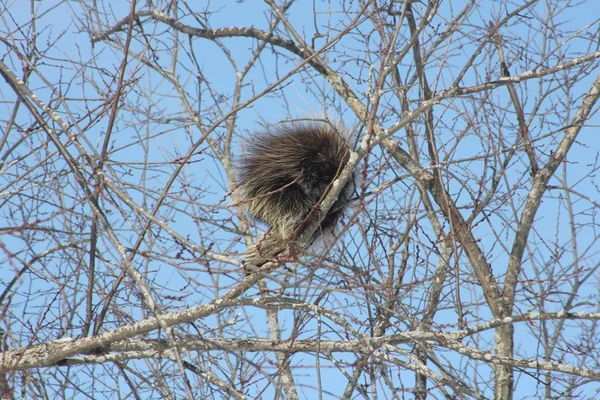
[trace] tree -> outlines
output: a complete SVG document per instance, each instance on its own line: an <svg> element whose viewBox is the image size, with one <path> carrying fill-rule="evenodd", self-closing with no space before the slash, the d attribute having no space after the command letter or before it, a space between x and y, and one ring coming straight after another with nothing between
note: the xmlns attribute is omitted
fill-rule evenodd
<svg viewBox="0 0 600 400"><path fill-rule="evenodd" d="M237 1L197 4L181 0L166 2L31 2L26 11L20 3L2 2L2 101L0 149L1 287L2 345L0 386L3 398L222 398L592 398L599 392L599 245L598 142L594 136L600 92L597 7L588 3L527 1L460 2L438 1ZM231 195L237 186L236 165L254 131L292 119L342 119L356 140L350 161L319 208L326 212L342 182L358 176L353 203L332 239L288 248L246 276L242 267L247 249L267 228L239 214Z"/></svg>

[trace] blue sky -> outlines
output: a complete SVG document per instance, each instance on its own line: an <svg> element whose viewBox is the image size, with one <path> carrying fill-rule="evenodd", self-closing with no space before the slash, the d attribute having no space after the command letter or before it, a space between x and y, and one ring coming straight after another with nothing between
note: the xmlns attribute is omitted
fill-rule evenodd
<svg viewBox="0 0 600 400"><path fill-rule="evenodd" d="M87 33L80 31L79 4L62 3L57 11L49 1L36 4L40 16L44 9L51 10L36 22L40 47L48 47L47 60L38 69L52 82L63 82L59 86L69 95L71 109L85 113L85 103L75 100L82 96L99 99L114 86L102 69L115 70L120 64L120 54L104 43L91 44ZM110 173L132 185L126 190L138 203L150 210L153 198L135 189L135 184L159 191L175 168L172 161L183 155L201 134L192 124L146 123L124 107L111 145L116 149L111 156ZM184 171L173 191L189 200L166 206L164 217L179 234L207 247L207 237L215 240L214 252L226 252L236 236L193 217L208 214L223 218L226 228L233 228L228 185L224 172L204 144ZM311 78L305 74L292 76L273 94L263 97L238 114L234 153L240 154L245 140L264 124L299 116L321 114L323 110L343 119L348 126L355 126L357 120L325 81L320 77ZM204 267L189 259L181 262L182 271L158 257L151 262L139 262L140 271L145 273L167 310L192 306L212 299L238 281L239 275L233 265L217 265L225 274L209 275ZM497 132L481 132L481 136L457 137L457 133L469 130L462 113L473 107L472 98L466 97L442 103L435 111L442 149L456 159L485 155L485 138L492 138ZM162 99L153 104L133 84L127 96L128 105L146 106L159 117L166 116L185 118L186 112L171 85L157 74L137 63L129 62L129 76L140 80L139 87L155 88L151 100ZM327 55L363 101L369 86L367 65L379 66L376 53L364 53L359 36L347 36ZM308 293L314 295L322 285L330 284L338 289L329 306L339 308L362 320L368 318L360 304L366 300L360 294L345 292L336 286L340 276L330 270L319 272L316 283L301 280L311 272L301 270L286 293L302 298ZM210 41L195 38L193 48L205 80L221 93L231 95L234 89L234 70L222 52ZM264 4L248 1L240 2L204 3L213 13L209 18L210 28L249 25L264 29L268 27ZM412 180L407 178L379 199L372 199L366 213L359 216L362 227L381 213L397 214L398 220L381 226L401 231L406 220L404 213L412 209L416 199L399 197L412 192ZM565 212L560 192L553 198L545 198L530 239L534 245L551 232L556 235L555 243L568 243L568 217ZM566 181L576 182L594 169L599 142L595 136L599 117L595 115L570 153ZM242 100L250 98L295 66L268 51L249 75L242 93ZM217 119L219 111L207 97L206 85L186 68L192 68L189 55L182 55L177 71L190 98L198 98L194 106L206 113L206 124ZM448 47L450 55L440 73L433 64L429 78L438 90L445 89L478 44L476 37L471 43L453 42ZM474 229L495 271L502 271L508 258L484 220ZM591 35L598 27L598 5L586 5L590 12L566 12L556 24L575 32L589 25L583 32ZM544 67L554 65L564 51L565 61L589 51L589 39L582 33L575 38L553 38L561 49L551 56ZM306 398L313 396L317 373L313 355L294 355L295 372L300 386L305 385ZM313 2L299 1L292 7L291 20L306 38L314 34ZM234 331L267 337L268 333L263 311L247 310ZM559 95L545 102L538 115L530 115L536 136L562 127L545 115L561 104ZM579 226L577 247L584 249L591 244L584 267L593 268L598 253L595 224ZM321 360L321 378L332 399L341 394L347 381L337 369ZM2 34L6 36L6 26L19 26L23 33L13 32L16 37L27 37L29 10L12 5L4 21ZM449 171L467 182L489 171L482 159L447 167ZM238 66L244 65L254 44L252 39L222 39ZM527 324L517 324L518 351L533 358L539 355L538 344L525 332L531 329ZM86 149L97 154L107 127L107 118L85 130ZM131 228L136 224L107 205L115 213L112 220L123 241L131 245L137 239ZM510 214L510 205L507 201L505 213L490 214L489 222L508 244L514 232L502 217ZM521 206L527 191L526 171L516 167L501 184L509 186L524 180L514 199ZM533 79L517 86L527 106L533 104L546 86ZM348 17L333 5L337 13L318 15L316 26L323 31L325 24L341 29ZM541 394L540 389L527 374L520 374L515 398ZM522 73L532 63L519 53L517 44L508 52L511 74ZM427 287L410 288L402 302L408 310L420 309ZM359 248L361 268L370 268L370 260L364 247L355 241L359 227L354 225L342 243ZM493 20L505 11L495 2L488 2L472 20L477 22ZM538 260L526 260L525 276L534 278L533 264L546 262L552 250L540 244L533 253ZM171 255L180 250L171 238L162 231L151 249ZM492 91L493 100L507 108L506 113L498 112L498 122L510 119L510 101L504 87ZM544 45L526 40L531 33L518 24L502 32L507 40L520 38L524 44ZM473 203L457 180L448 179L448 189L465 208ZM57 284L33 275L22 288L43 291L55 288ZM466 75L461 85L473 85L489 79L483 72L486 64ZM128 3L111 2L109 21L119 20L128 14ZM598 189L587 179L572 188L598 200ZM481 294L475 285L460 286L461 295L465 301L476 301ZM436 324L456 324L456 311L450 308L439 312ZM573 89L572 96L581 96L595 78L597 71L592 72ZM23 244L11 234L0 237L1 244L14 253ZM170 64L168 44L157 45L158 63L167 68ZM33 76L31 85L45 102L51 97L42 81ZM97 57L89 67L78 70L59 60L88 61L92 53ZM42 311L52 303L52 296L41 296L31 303L23 303L22 307L41 306ZM293 319L292 312L281 312L284 337L290 333ZM552 137L538 142L538 150L547 156L556 144ZM106 258L118 264L118 258L110 242L101 242ZM426 270L414 260L410 270L411 280L418 281ZM318 326L316 320L310 320L300 337L313 337ZM77 335L78 330L64 325L61 330L53 331L48 336ZM462 367L464 359L440 350L439 355ZM395 122L393 110L382 114L381 122L386 128ZM413 384L410 372L402 371L395 378L409 386ZM425 223L419 232L413 232L421 241L433 232ZM5 62L20 73L18 60L9 52ZM391 178L392 172L376 177L369 190ZM372 161L385 166L385 154L375 149ZM482 348L489 349L484 343L492 340L492 331L477 337ZM128 312L141 319L146 312L143 307L129 307ZM0 94L5 101L15 97L5 85L0 85ZM217 318L208 318L197 325L208 329L217 325ZM597 295L597 278L581 294ZM439 12L447 16L457 3L445 2ZM499 127L508 142L514 136L505 123ZM2 120L8 119L11 103L0 106ZM402 65L399 72L406 77L412 74L412 65ZM476 318L489 319L487 307L481 307ZM44 135L31 137L32 148L44 141ZM522 292L523 304L534 303L530 293ZM39 151L26 157L30 164L42 157ZM574 203L575 210L589 208L589 203L583 201ZM599 386L589 384L585 396L592 396ZM70 276L78 276L77 263L69 266ZM223 314L226 321L241 311L236 309ZM100 286L110 287L111 277L108 273ZM137 160L156 165L144 170ZM407 145L401 131L396 137L401 145ZM344 355L337 358L353 363L353 356ZM181 21L196 26L196 22L189 16ZM484 365L478 372L485 376L491 372ZM372 36L368 44L377 48L377 38ZM245 247L239 243L234 249L244 253ZM163 297L181 295L181 299L167 300ZM14 41L12 45L22 48L24 41ZM224 97L223 108L229 106L230 98ZM132 49L142 49L142 43L135 42ZM56 259L56 271L65 264ZM371 25L365 22L360 31L370 29ZM435 255L430 255L426 262L435 263ZM537 10L542 17L545 8L542 4ZM103 82L105 86L93 86L90 82ZM78 204L81 199L75 195L72 205ZM43 242L34 251L45 251ZM451 299L453 291L450 286L446 295ZM142 150L149 144L146 160ZM129 294L131 303L135 303L135 294ZM323 2L316 2L318 7L328 7ZM226 132L224 125L214 132ZM561 309L563 303L548 306ZM60 299L67 308L69 299ZM567 280L562 288L567 288L572 283ZM191 202L196 189L199 197ZM58 209L56 205L48 208L49 212ZM342 337L331 331L331 338ZM143 138L156 134L152 141ZM316 40L317 48L325 42ZM283 280L287 273L281 272L279 276ZM124 322L115 320L112 327ZM165 25L157 25L158 30L165 29ZM210 290L218 284L220 291ZM81 206L82 214L90 211ZM72 325L81 323L76 317ZM527 16L535 20L536 14ZM562 169L557 176L564 176Z"/></svg>

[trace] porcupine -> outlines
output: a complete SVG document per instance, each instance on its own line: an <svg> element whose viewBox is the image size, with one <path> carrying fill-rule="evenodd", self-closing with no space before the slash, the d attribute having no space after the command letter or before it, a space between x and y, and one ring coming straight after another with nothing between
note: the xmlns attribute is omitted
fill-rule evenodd
<svg viewBox="0 0 600 400"><path fill-rule="evenodd" d="M332 183L341 172L348 161L350 153L348 129L340 125L334 125L328 122L311 122L284 123L257 134L253 137L248 149L240 164L239 173L239 186L236 192L236 199L241 211L251 217L268 225L271 231L250 249L246 262L256 266L262 265L266 259L283 250L287 239L300 234L308 219L318 217L318 204L326 195ZM319 236L332 231L343 214L354 189L354 175L345 184L337 199L323 218L318 228L310 239L311 243Z"/></svg>

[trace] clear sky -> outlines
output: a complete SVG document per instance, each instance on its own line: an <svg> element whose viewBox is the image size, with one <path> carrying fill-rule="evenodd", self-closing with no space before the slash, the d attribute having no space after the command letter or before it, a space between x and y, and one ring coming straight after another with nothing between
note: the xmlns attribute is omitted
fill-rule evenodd
<svg viewBox="0 0 600 400"><path fill-rule="evenodd" d="M62 81L61 86L73 100L79 97L98 98L114 89L114 82L106 81L104 87L92 86L91 81L102 82L102 69L117 69L122 56L105 43L90 44L88 33L81 30L82 24L80 6L75 3L61 3L57 12L52 1L35 3L39 17L36 23L39 43L49 49L43 56L47 59L38 69L52 82ZM321 78L308 79L296 74L270 95L263 97L238 114L238 139L234 144L234 152L241 152L245 140L266 123L273 123L283 119L334 112L334 117L343 119L348 126L356 126L357 119L335 95L329 85ZM114 171L131 173L130 182L142 183L159 190L175 167L167 164L185 154L193 140L197 140L201 135L193 125L161 134L173 125L157 123L148 125L157 136L144 159L143 146L130 145L137 142L136 116L124 108L121 116L123 120L111 146L118 150L113 152ZM203 288L188 291L190 275L199 280L208 279L205 271L199 267L195 275L193 262L185 265L191 269L183 273L157 260L149 265L144 265L145 273L161 295L170 296L185 292L185 300L176 304L180 307L192 306L214 299L210 286L221 285L221 293L240 279L232 266L220 266L229 273L211 277L212 281ZM231 200L225 173L204 147L184 171L182 180L204 190L196 206L208 206L217 217L229 218ZM218 92L232 94L234 89L234 72L226 56L210 41L194 38L195 56L205 75L200 79L184 69L192 65L183 63L176 72L188 77L184 88L191 94L203 91L202 79L209 81ZM263 1L200 2L213 12L209 20L209 27L252 26L267 30L268 22ZM450 149L456 132L467 128L466 123L460 119L461 109L468 107L469 97L437 106L435 114L439 120L440 132L456 160L481 155L484 150L477 140L462 140L454 150ZM589 13L566 12L554 23L570 27L575 38L554 38L566 55L565 60L588 51L589 42L583 33L597 30L600 8L596 2L590 2ZM186 116L183 107L171 85L140 63L130 62L131 76L138 78L163 99L151 108L159 116ZM600 147L595 129L585 129L569 155L568 181L576 182L588 175ZM250 71L242 96L242 102L262 90L292 67L268 51L260 61L260 67ZM307 38L327 24L341 30L346 19L342 13L320 14L313 19L313 1L300 0L294 5L291 19ZM569 216L555 212L561 200L558 194L556 198L545 200L540 209L536 228L537 232L556 231L556 244L569 241L569 232L557 230L557 221L567 222ZM445 89L461 68L460 60L464 62L478 43L474 37L472 43L453 50L459 55L440 72L432 68L431 79L437 91ZM168 224L183 236L199 242L202 238L202 230L210 227L194 220L194 206L172 214ZM313 397L317 373L314 356L298 355L293 358L298 386L306 386L305 398ZM3 35L11 29L15 37L25 37L31 28L29 8L13 4L3 18ZM323 398L334 398L343 392L347 379L334 367L322 359L320 373L325 386ZM509 258L498 244L495 236L482 225L474 228L491 262L501 270ZM268 333L264 312L246 309L239 325L239 332L266 337ZM356 79L365 69L358 64L336 60L342 77L350 76L354 91L362 96L369 88L368 76ZM535 358L540 353L527 324L518 324L516 329L520 356ZM246 62L252 47L252 39L222 39L239 67ZM87 129L85 147L92 153L98 154L107 126L105 119ZM594 226L580 228L581 239L578 244L587 256L600 253L594 245L597 235ZM515 399L540 394L534 378L520 373ZM485 2L473 20L488 21L503 13L496 1ZM352 58L363 54L358 37L348 36L338 44ZM110 2L111 20L119 20L129 13L129 5L125 2ZM533 103L540 88L532 81L518 86L522 97ZM236 235L225 231L215 235L218 241L214 250L224 252ZM126 214L117 227L124 241L132 245L136 237L130 233ZM151 171L125 167L116 163L143 160L156 165ZM436 323L456 324L456 315L453 309L439 312ZM573 188L598 201L597 190L586 181ZM45 102L50 97L41 80L34 75L31 85ZM2 235L0 243L13 252L23 244L10 235ZM461 86L478 84L487 79L477 71L466 75ZM27 307L47 307L49 297L41 296L22 304L24 314ZM508 39L530 35L520 24L503 32ZM289 336L294 314L282 311L283 337ZM153 201L134 189L128 188L133 198L150 210ZM452 181L448 189L467 205L473 201ZM81 69L74 68L79 64L61 65L64 59L85 62L96 55L92 68L83 64ZM300 283L289 291L301 298L304 290L313 290L310 284ZM440 10L441 15L447 16L456 11L449 9L463 2L444 2ZM493 93L501 104L510 105L507 92L497 88ZM582 95L598 72L594 71L578 84ZM487 167L481 162L473 162L468 169L475 175L482 174ZM8 53L4 61L18 72L20 64L8 50L1 50ZM410 307L417 307L423 290L417 287L413 289ZM53 286L32 278L31 291L44 290ZM517 54L509 54L514 63L510 67L512 74L522 73ZM3 101L14 99L14 93L2 83L0 93ZM534 121L539 118L539 129L551 130L553 121L542 121L543 117L529 116ZM108 258L118 264L118 258L109 243L103 243ZM7 120L12 104L0 104L0 119ZM361 300L352 294L340 295L335 299L340 303ZM461 366L465 359L449 352L441 352L452 361ZM307 324L306 337L310 337L320 325L314 320ZM582 396L592 398L599 385L588 385ZM547 151L556 145L549 140L537 143L540 149ZM177 250L171 239L165 239L164 246L169 253ZM396 379L412 386L411 375L403 373ZM598 285L589 285L581 293L597 294ZM85 112L84 102L72 101L75 111ZM491 331L479 336L480 344L493 339ZM382 124L387 128L396 122L388 113ZM212 100L199 97L196 107L201 109ZM131 306L129 311L140 319L147 315ZM64 336L77 336L77 330L64 327ZM505 185L523 178L516 173L508 177ZM600 121L597 113L588 124L596 129ZM169 67L168 48L159 61ZM339 355L338 360L345 359L350 365L354 359L352 355ZM186 17L180 21L197 27L192 17ZM208 326L219 323L215 318L208 318L203 322ZM466 298L476 297L469 287L462 295ZM511 228L498 229L505 236L513 235ZM503 221L492 215L493 225L502 226ZM410 66L404 66L400 72L410 76ZM0 182L3 186L12 179L7 174ZM15 41L12 45L24 49L25 42ZM486 319L487 308L482 306L480 318ZM589 207L586 202L575 202L574 207ZM405 188L411 186L411 179L398 184ZM232 318L240 310L236 309L222 319ZM323 93L330 97L320 103L318 96ZM345 310L359 311L360 307L343 306ZM540 114L552 108L552 103L548 102ZM338 332L330 332L328 338L339 338ZM398 141L405 146L403 134L398 134ZM376 60L365 59L364 63L376 65ZM480 367L479 373L490 373L488 368ZM141 49L142 43L135 43L132 49ZM235 248L244 253L245 247L238 244ZM38 252L45 251L44 244L39 244ZM366 315L356 314L357 319L366 319ZM143 104L144 93L136 99ZM524 273L528 278L533 273L526 269ZM131 99L136 98L134 89L129 95ZM328 7L321 2L315 2L320 7ZM35 136L32 141L41 140L42 136ZM185 190L183 183L175 189ZM326 281L333 276L318 277ZM556 311L564 305L556 303ZM493 392L489 389L484 394L488 396ZM540 15L546 6L540 5ZM323 45L317 39L315 47ZM254 290L250 294L255 297L258 291ZM77 274L74 263L72 274ZM525 198L516 198L521 204ZM85 106L93 107L94 101ZM165 29L164 24L156 29Z"/></svg>

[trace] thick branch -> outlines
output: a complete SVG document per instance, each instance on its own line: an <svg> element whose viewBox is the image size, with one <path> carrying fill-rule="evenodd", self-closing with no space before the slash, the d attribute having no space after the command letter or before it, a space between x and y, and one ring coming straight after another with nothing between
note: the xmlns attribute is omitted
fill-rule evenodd
<svg viewBox="0 0 600 400"><path fill-rule="evenodd" d="M512 308L517 283L522 268L521 264L529 233L533 225L534 218L541 203L542 198L548 187L547 184L560 164L565 161L568 152L590 115L595 104L600 96L600 74L592 84L571 124L567 129L564 137L544 167L540 169L534 178L532 188L529 193L520 219L511 253L506 276L506 283L502 293L506 306Z"/></svg>

